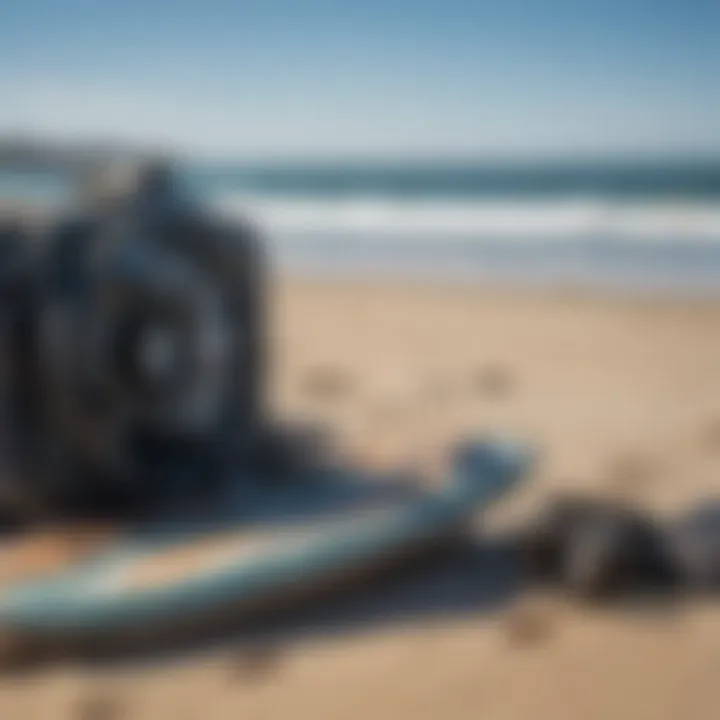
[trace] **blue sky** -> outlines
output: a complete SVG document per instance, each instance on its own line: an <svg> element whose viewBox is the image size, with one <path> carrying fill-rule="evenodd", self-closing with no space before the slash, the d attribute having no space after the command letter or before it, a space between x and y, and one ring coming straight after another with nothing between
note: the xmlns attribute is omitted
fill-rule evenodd
<svg viewBox="0 0 720 720"><path fill-rule="evenodd" d="M59 137L104 137L177 146L208 156L490 156L509 157L638 154L720 154L720 0L491 0L335 0L116 0L0 0L0 130L31 130Z"/></svg>

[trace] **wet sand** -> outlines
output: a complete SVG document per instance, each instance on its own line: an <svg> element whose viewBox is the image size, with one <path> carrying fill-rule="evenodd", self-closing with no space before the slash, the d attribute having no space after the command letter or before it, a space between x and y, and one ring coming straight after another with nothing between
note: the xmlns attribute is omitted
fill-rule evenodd
<svg viewBox="0 0 720 720"><path fill-rule="evenodd" d="M488 524L496 528L519 522L553 491L570 487L592 494L624 496L664 514L675 512L707 493L720 494L720 302L604 295L576 290L491 289L437 284L284 280L277 285L272 304L275 404L286 416L317 419L333 424L346 457L369 466L414 468L440 481L443 454L459 434L507 431L530 439L538 451L538 465L528 485L495 511ZM11 718L200 718L484 718L488 720L603 718L647 720L715 718L720 703L720 612L708 602L656 602L652 607L588 608L558 599L502 592L492 603L480 602L490 569L477 557L424 584L415 578L404 590L405 611L390 613L382 589L367 596L375 610L359 614L363 622L348 622L329 600L317 612L327 616L322 631L276 632L272 642L234 644L193 657L106 669L64 665L0 681L0 716ZM422 609L421 594L432 594L438 612Z"/></svg>

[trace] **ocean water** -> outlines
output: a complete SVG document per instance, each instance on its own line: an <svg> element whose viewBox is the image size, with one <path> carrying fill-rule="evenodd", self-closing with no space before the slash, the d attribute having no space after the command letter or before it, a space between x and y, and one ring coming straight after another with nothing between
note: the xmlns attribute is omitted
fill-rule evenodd
<svg viewBox="0 0 720 720"><path fill-rule="evenodd" d="M186 180L227 216L249 218L264 233L276 264L293 272L416 275L486 281L662 288L702 294L720 292L720 162L683 162L523 164L320 164L300 163L257 166L188 165L184 169ZM12 180L0 176L0 195L25 194L41 200L58 195L58 186L49 176L26 176Z"/></svg>
<svg viewBox="0 0 720 720"><path fill-rule="evenodd" d="M353 272L442 276L467 280L672 289L695 294L720 292L720 163L647 163L642 164L484 165L479 164L356 166L341 165L195 169L194 179L229 215L245 214L265 231L281 266L311 272Z"/></svg>

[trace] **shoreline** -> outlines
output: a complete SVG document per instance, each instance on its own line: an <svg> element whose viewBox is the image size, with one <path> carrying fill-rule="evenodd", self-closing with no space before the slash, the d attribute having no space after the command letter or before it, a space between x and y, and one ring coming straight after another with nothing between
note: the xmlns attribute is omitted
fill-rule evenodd
<svg viewBox="0 0 720 720"><path fill-rule="evenodd" d="M614 286L566 280L555 281L524 279L511 280L483 277L461 276L439 273L416 274L397 272L380 273L375 270L351 269L330 271L297 269L284 267L271 273L273 282L285 285L311 285L333 287L363 287L392 286L405 289L422 288L451 291L460 290L506 296L511 295L530 298L534 296L544 297L549 296L570 301L581 299L605 302L649 302L660 305L705 306L720 306L720 286L706 289L699 288L694 292L688 288L675 288L663 286L634 286L630 283Z"/></svg>

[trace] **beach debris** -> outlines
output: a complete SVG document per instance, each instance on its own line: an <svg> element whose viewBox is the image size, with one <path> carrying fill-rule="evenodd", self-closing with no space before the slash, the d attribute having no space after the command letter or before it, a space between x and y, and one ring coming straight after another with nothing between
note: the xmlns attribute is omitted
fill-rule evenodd
<svg viewBox="0 0 720 720"><path fill-rule="evenodd" d="M520 532L518 542L523 565L532 582L560 587L571 596L595 600L617 596L639 590L668 591L688 593L716 591L720 588L720 499L705 499L684 514L661 521L647 512L619 501L566 495L555 498Z"/></svg>
<svg viewBox="0 0 720 720"><path fill-rule="evenodd" d="M702 502L679 519L670 529L667 544L677 575L686 587L695 590L704 591L720 587L720 500Z"/></svg>
<svg viewBox="0 0 720 720"><path fill-rule="evenodd" d="M614 594L630 585L660 577L663 564L658 529L650 517L640 511L620 503L577 496L562 496L555 498L520 534L520 550L525 568L532 578L543 583L558 584L574 597L599 598Z"/></svg>

